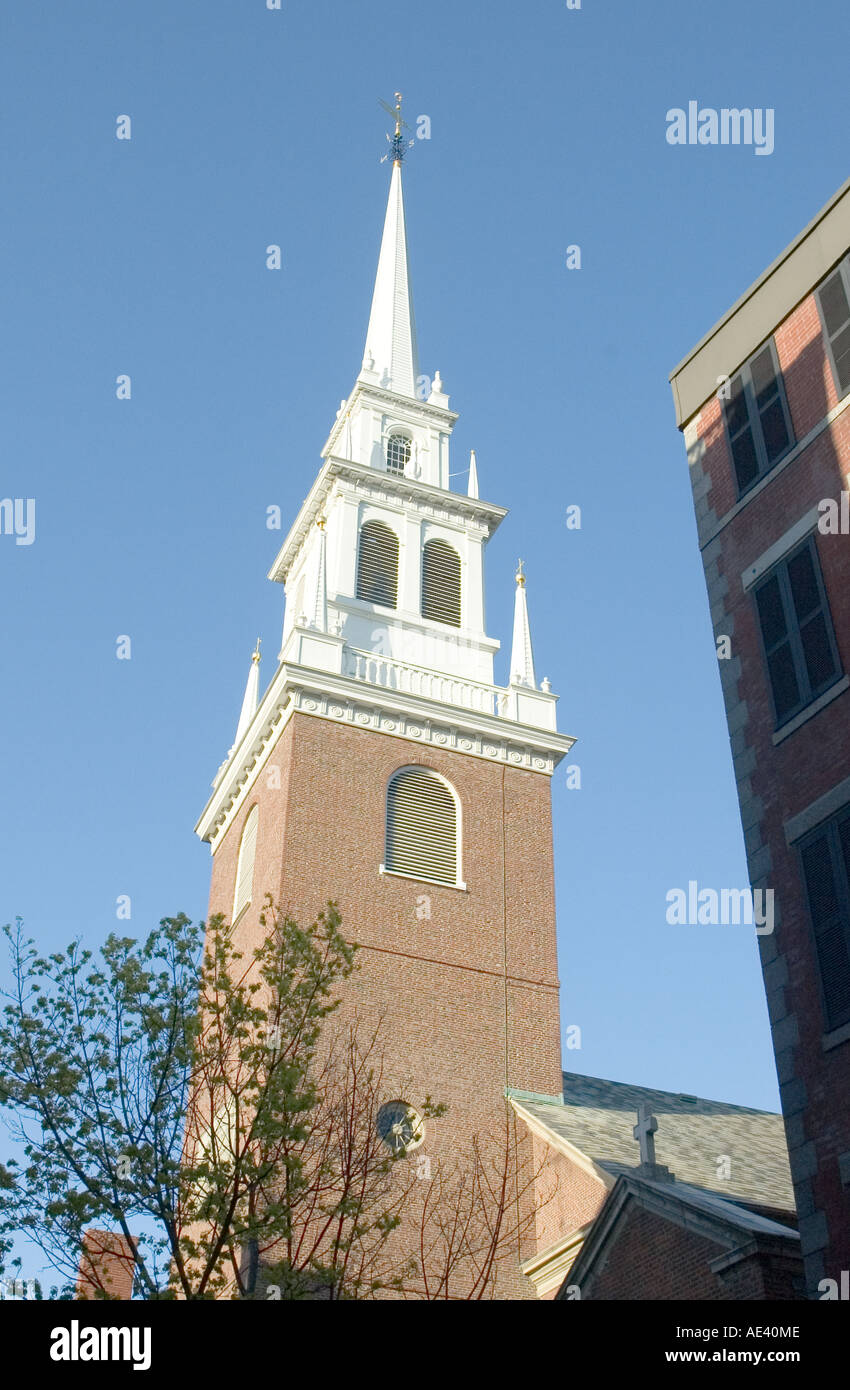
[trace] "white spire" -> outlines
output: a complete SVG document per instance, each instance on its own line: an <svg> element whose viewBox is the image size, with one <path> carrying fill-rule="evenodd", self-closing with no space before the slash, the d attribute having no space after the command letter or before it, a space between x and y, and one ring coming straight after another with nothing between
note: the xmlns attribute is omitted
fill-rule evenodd
<svg viewBox="0 0 850 1390"><path fill-rule="evenodd" d="M319 537L314 595L309 616L310 627L325 633L328 629L327 596L326 533L325 529L326 523L324 516L319 516L316 524L319 531Z"/></svg>
<svg viewBox="0 0 850 1390"><path fill-rule="evenodd" d="M415 324L410 285L400 164L394 161L387 209L367 335L364 368L376 372L381 385L394 392L414 399L419 372Z"/></svg>
<svg viewBox="0 0 850 1390"><path fill-rule="evenodd" d="M253 654L234 743L230 752L238 746L251 723L258 707L260 649L260 639L258 638L257 645Z"/></svg>
<svg viewBox="0 0 850 1390"><path fill-rule="evenodd" d="M470 461L468 485L468 497L479 499L479 490L477 470L476 455L474 449L470 453Z"/></svg>
<svg viewBox="0 0 850 1390"><path fill-rule="evenodd" d="M510 670L510 683L536 688L525 584L525 577L523 573L523 561L520 559L516 576L516 590Z"/></svg>

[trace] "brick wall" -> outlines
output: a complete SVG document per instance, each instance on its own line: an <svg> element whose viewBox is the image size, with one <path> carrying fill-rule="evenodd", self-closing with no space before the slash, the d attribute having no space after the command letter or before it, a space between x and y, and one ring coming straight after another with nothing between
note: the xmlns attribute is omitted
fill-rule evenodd
<svg viewBox="0 0 850 1390"><path fill-rule="evenodd" d="M582 1289L582 1297L597 1300L673 1300L685 1297L694 1300L714 1300L723 1297L717 1280L709 1268L710 1262L723 1252L723 1247L703 1236L690 1232L636 1205L631 1205L626 1211L607 1260L601 1261L588 1290Z"/></svg>
<svg viewBox="0 0 850 1390"><path fill-rule="evenodd" d="M135 1262L135 1248L121 1233L109 1232L90 1227L84 1234L76 1285L76 1297L83 1300L104 1298L117 1301L131 1301Z"/></svg>
<svg viewBox="0 0 850 1390"><path fill-rule="evenodd" d="M850 408L826 425L826 416L838 403L812 294L776 329L775 340L797 442L820 431L786 467L781 464L739 505L719 402L712 398L686 430L696 514L715 635L731 637L733 659L719 662L752 886L775 889L778 927L759 941L810 1292L824 1275L835 1277L850 1265L850 1214L838 1167L839 1155L850 1153L850 1039L825 1049L818 968L795 850L786 843L785 825L850 774L850 690L841 695L776 745L773 740L775 725L753 598L742 586L741 574L823 498L838 498L850 469ZM815 534L843 671L850 672L850 537Z"/></svg>
<svg viewBox="0 0 850 1390"><path fill-rule="evenodd" d="M582 1299L594 1301L754 1301L795 1299L794 1280L799 1275L799 1261L783 1249L756 1249L719 1271L711 1270L713 1262L724 1262L730 1247L631 1202L620 1219L607 1249L600 1253L582 1289ZM742 1247L751 1245L746 1236L742 1232Z"/></svg>
<svg viewBox="0 0 850 1390"><path fill-rule="evenodd" d="M343 988L343 1009L333 1019L342 1026L355 1014L367 1027L381 1021L387 1099L431 1096L450 1107L445 1118L427 1123L425 1147L433 1162L446 1161L475 1134L502 1133L505 1086L550 1095L561 1094L561 1077L550 796L548 777L298 713L294 715L214 856L209 911L231 915L240 833L252 804L259 808L253 903L234 928L236 943L247 955L260 940L259 910L266 891L299 921L312 920L330 898L340 906L343 935L360 943L359 968ZM430 767L450 780L461 801L464 890L383 874L386 783L397 767L414 764Z"/></svg>

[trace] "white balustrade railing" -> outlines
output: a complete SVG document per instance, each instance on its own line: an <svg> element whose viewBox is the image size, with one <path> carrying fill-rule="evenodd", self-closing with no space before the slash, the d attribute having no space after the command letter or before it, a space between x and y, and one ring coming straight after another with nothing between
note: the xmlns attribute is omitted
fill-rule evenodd
<svg viewBox="0 0 850 1390"><path fill-rule="evenodd" d="M502 713L500 706L505 694L494 686L407 663L389 656L345 646L343 657L343 674L363 682L425 698L432 699L489 715L498 715Z"/></svg>

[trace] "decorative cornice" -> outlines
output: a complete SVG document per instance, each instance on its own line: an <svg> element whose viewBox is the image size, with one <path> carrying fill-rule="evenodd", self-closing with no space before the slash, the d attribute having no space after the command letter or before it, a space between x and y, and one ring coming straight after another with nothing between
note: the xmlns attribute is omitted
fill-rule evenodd
<svg viewBox="0 0 850 1390"><path fill-rule="evenodd" d="M212 794L196 826L196 833L214 847L239 810L286 724L295 712L371 731L549 776L574 743L574 738L361 681L289 663L281 663L247 733L219 773Z"/></svg>
<svg viewBox="0 0 850 1390"><path fill-rule="evenodd" d="M335 483L340 480L359 490L367 489L371 496L397 498L416 503L426 512L430 506L433 515L477 521L489 537L507 514L506 509L400 475L388 474L359 463L329 457L324 463L269 572L268 578L281 583L285 581L306 537L319 515Z"/></svg>
<svg viewBox="0 0 850 1390"><path fill-rule="evenodd" d="M447 408L394 393L367 380L361 375L357 380L349 398L341 409L322 451L322 457L330 456L343 428L347 417L361 396L366 396L377 404L404 414L417 414L450 430L459 418L458 414Z"/></svg>
<svg viewBox="0 0 850 1390"><path fill-rule="evenodd" d="M543 1297L555 1290L560 1289L582 1250L585 1239L593 1227L594 1222L590 1221L524 1262L521 1267L523 1274L531 1280L539 1297Z"/></svg>

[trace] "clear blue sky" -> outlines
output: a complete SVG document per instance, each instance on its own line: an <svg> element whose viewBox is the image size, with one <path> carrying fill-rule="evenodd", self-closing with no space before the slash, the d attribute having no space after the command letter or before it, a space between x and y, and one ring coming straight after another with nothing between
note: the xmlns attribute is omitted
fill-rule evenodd
<svg viewBox="0 0 850 1390"><path fill-rule="evenodd" d="M418 142L406 165L406 198L422 371L440 370L459 418L453 468L477 448L483 497L512 509L488 552L488 628L509 645L514 561L526 556L537 666L560 694L560 728L577 736L583 789L566 791L563 767L554 780L563 1023L581 1025L584 1046L564 1061L587 1073L774 1109L778 1097L755 941L747 929L668 927L664 895L675 886L744 886L747 872L682 439L676 431L667 373L847 177L847 6L837 0L719 0L707 7L672 0L560 3L294 3L269 12L263 0L5 0L0 81L3 176L2 496L36 498L37 538L28 548L0 536L3 632L0 921L19 915L45 948L81 935L94 945L116 926L115 898L130 894L136 932L175 911L204 915L211 859L192 828L233 735L254 638L277 653L283 592L264 578L281 536L265 529L266 507L280 504L287 525L316 474L319 449L360 365L388 179L381 98L403 90L407 115L430 115L432 140ZM665 112L688 103L775 108L776 152L667 145ZM117 374L132 374L132 402L115 400ZM283 246L283 271L265 269L267 244ZM116 116L132 116L132 142L115 140ZM565 508L582 506L582 532L566 531ZM117 635L132 636L132 661L115 660ZM569 243L582 246L582 270L564 268Z"/></svg>

